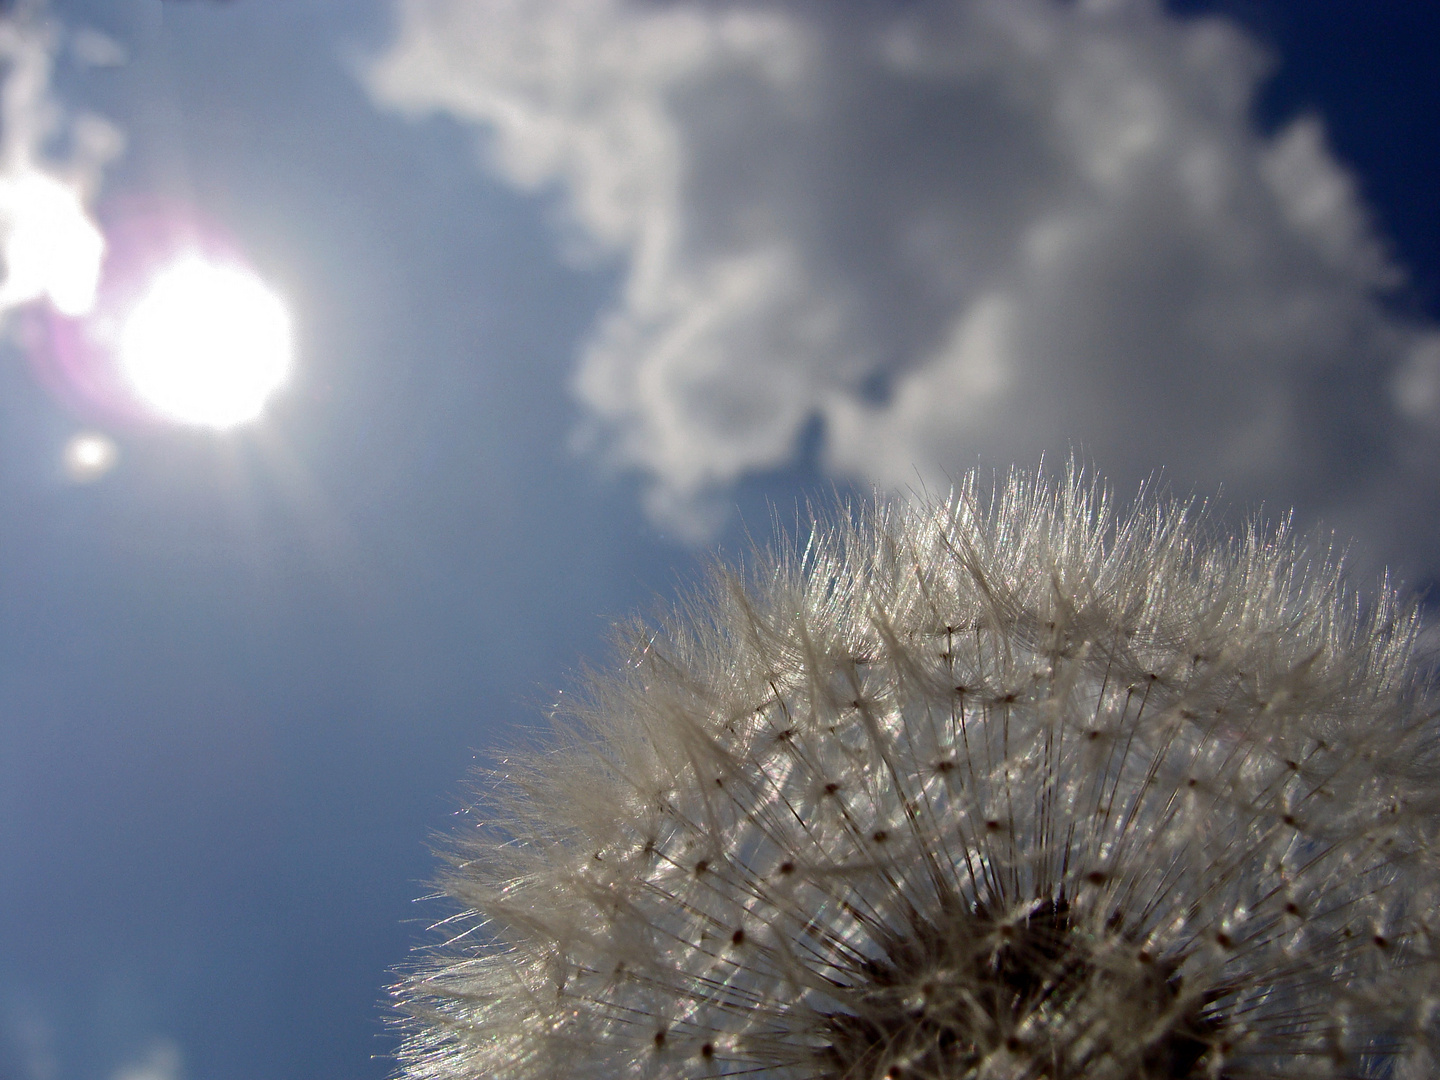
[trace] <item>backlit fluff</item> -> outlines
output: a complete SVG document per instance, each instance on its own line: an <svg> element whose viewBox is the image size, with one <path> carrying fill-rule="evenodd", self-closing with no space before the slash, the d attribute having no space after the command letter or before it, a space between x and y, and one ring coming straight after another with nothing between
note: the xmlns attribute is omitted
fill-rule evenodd
<svg viewBox="0 0 1440 1080"><path fill-rule="evenodd" d="M396 991L412 1023L401 1057L411 1078L699 1077L737 1075L833 1080L889 1078L1402 1077L1435 1075L1439 1012L1436 731L1414 655L1416 618L1388 595L1357 602L1332 562L1258 529L1237 542L1211 543L1180 509L1149 503L1120 520L1093 486L1017 476L986 502L971 477L947 505L880 509L815 533L803 551L725 573L658 627L636 627L616 671L596 677L547 748L503 763L443 886L465 911L445 924L450 935Z"/></svg>

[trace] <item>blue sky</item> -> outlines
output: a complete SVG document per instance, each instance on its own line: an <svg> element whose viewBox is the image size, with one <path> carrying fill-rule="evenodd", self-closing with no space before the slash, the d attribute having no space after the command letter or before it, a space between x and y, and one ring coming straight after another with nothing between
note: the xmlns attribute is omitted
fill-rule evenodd
<svg viewBox="0 0 1440 1080"><path fill-rule="evenodd" d="M54 0L10 5L4 171L13 180L18 146L69 189L117 250L155 216L201 222L286 301L295 323L295 375L256 421L221 433L135 414L68 383L36 338L47 302L0 295L0 868L0 1077L25 1080L225 1080L380 1077L390 1072L383 986L444 907L423 901L436 836L454 828L468 772L533 726L586 660L604 663L608 625L674 594L714 549L734 553L834 490L943 488L947 476L1081 453L1127 493L1156 472L1178 495L1223 496L1232 515L1297 507L1296 523L1355 538L1354 563L1425 587L1440 571L1440 226L1434 201L1440 92L1430 66L1438 20L1415 3L1147 2L709 3L416 0ZM65 446L86 431L108 438L116 458L99 476L66 474Z"/></svg>

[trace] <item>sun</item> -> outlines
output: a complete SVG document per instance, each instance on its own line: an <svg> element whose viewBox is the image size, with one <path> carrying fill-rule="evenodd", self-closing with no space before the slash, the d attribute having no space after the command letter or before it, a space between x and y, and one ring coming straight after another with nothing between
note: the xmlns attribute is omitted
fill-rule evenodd
<svg viewBox="0 0 1440 1080"><path fill-rule="evenodd" d="M134 392L151 408L176 422L219 429L229 428L258 417L271 395L287 382L293 360L292 322L283 301L252 273L243 268L186 255L158 273L124 322L119 344L119 367Z"/></svg>

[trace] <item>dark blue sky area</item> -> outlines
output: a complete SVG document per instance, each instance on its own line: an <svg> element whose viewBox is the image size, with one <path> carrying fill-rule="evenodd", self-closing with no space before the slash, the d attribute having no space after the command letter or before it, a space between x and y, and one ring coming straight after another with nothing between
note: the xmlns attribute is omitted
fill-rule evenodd
<svg viewBox="0 0 1440 1080"><path fill-rule="evenodd" d="M1434 64L1436 42L1440 42L1440 10L1431 4L1386 0L1361 6L1342 0L1316 0L1304 3L1263 3L1252 0L1170 0L1169 9L1183 15L1210 13L1231 16L1271 49L1277 63L1257 102L1258 119L1270 128L1302 111L1318 111L1340 158L1352 167L1381 228L1411 272L1411 290L1406 301L1433 315L1440 310L1440 206L1433 194L1440 171L1440 76Z"/></svg>

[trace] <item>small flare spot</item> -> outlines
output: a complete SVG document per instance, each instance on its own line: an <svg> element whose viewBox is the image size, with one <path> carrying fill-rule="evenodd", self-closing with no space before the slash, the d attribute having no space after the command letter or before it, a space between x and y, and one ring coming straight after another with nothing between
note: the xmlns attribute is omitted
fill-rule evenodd
<svg viewBox="0 0 1440 1080"><path fill-rule="evenodd" d="M102 477L114 467L118 457L117 445L108 437L98 432L83 432L70 439L64 450L64 468L69 478L75 483L89 483Z"/></svg>

